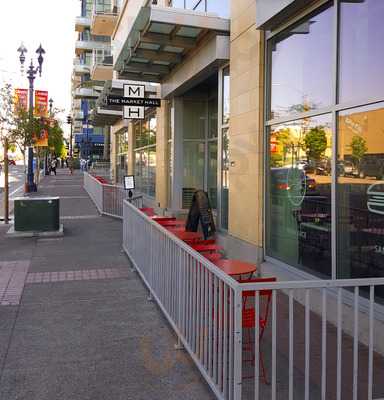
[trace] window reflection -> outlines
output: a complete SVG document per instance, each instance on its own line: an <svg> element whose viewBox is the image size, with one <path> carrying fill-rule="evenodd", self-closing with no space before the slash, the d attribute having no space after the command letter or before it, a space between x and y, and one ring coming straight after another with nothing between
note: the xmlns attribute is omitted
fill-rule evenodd
<svg viewBox="0 0 384 400"><path fill-rule="evenodd" d="M270 136L270 165L268 177L267 228L267 248L269 254L287 263L311 270L321 275L331 276L331 167L332 145L331 115L316 117L303 119L271 127Z"/></svg>
<svg viewBox="0 0 384 400"><path fill-rule="evenodd" d="M330 105L332 90L332 43L333 21L333 7L326 6L322 8L314 15L278 35L269 42L269 49L271 60L271 112L270 119L282 117L294 113L318 109Z"/></svg>
<svg viewBox="0 0 384 400"><path fill-rule="evenodd" d="M228 128L224 128L222 132L222 181L221 204L221 227L224 229L228 229L228 223L229 201L229 167L230 163L229 152L229 143Z"/></svg>
<svg viewBox="0 0 384 400"><path fill-rule="evenodd" d="M338 184L337 188L338 208L338 276L345 278L377 277L384 276L384 156L384 102L379 105L366 107L346 111L339 114L339 121Z"/></svg>
<svg viewBox="0 0 384 400"><path fill-rule="evenodd" d="M143 193L154 198L155 194L156 172L156 136L157 120L154 113L149 113L143 121L137 121L134 126L135 151L135 168L136 188Z"/></svg>
<svg viewBox="0 0 384 400"><path fill-rule="evenodd" d="M228 67L223 70L223 80L222 84L223 90L222 88L223 93L222 106L223 122L222 120L223 125L225 125L229 123L230 111L230 72L229 67Z"/></svg>
<svg viewBox="0 0 384 400"><path fill-rule="evenodd" d="M348 102L375 97L382 96L384 92L383 65L384 59L383 51L384 31L383 17L384 15L384 2L379 0L366 0L358 2L341 1L340 16L340 102Z"/></svg>

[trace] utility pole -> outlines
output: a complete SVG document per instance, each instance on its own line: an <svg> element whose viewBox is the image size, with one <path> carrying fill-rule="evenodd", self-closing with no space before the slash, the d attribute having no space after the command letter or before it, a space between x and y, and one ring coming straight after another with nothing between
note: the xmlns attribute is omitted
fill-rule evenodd
<svg viewBox="0 0 384 400"><path fill-rule="evenodd" d="M9 145L7 136L4 140L4 223L7 224L9 223L9 178L8 173L9 175L8 153L8 149Z"/></svg>

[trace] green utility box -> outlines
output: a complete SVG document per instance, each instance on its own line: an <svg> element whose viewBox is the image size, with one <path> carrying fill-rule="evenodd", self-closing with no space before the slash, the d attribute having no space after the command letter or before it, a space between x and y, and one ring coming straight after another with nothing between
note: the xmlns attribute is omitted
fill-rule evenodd
<svg viewBox="0 0 384 400"><path fill-rule="evenodd" d="M58 231L60 228L60 222L59 197L37 197L33 198L23 197L14 199L14 228L15 232L20 231L24 232L28 231L39 232L49 232Z"/></svg>

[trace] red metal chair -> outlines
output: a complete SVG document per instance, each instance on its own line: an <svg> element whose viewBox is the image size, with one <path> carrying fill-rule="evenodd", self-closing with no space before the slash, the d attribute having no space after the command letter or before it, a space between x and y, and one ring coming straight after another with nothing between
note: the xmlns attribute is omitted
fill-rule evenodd
<svg viewBox="0 0 384 400"><path fill-rule="evenodd" d="M254 342L252 339L252 331L255 327L255 298L256 292L253 290L243 291L242 301L243 305L242 310L242 325L245 335L245 339L243 342L243 350L247 351L251 353L251 358L243 361L254 364L255 360L255 355ZM260 347L259 357L261 372L264 383L268 384L263 355L261 349L261 342L266 328L268 324L268 319L270 306L272 295L272 290L268 289L264 290L263 289L259 291L259 300L260 304L259 311L259 349ZM244 280L239 280L240 283L263 283L276 282L276 277L270 277L268 278L252 278ZM254 378L252 376L244 378Z"/></svg>

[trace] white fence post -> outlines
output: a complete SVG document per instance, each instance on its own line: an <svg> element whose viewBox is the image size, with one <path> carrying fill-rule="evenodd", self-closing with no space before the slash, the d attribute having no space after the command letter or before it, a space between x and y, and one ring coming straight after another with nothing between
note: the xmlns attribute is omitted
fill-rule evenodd
<svg viewBox="0 0 384 400"><path fill-rule="evenodd" d="M234 372L233 400L241 400L242 396L242 292L240 288L236 288L234 292L234 369L233 374Z"/></svg>

